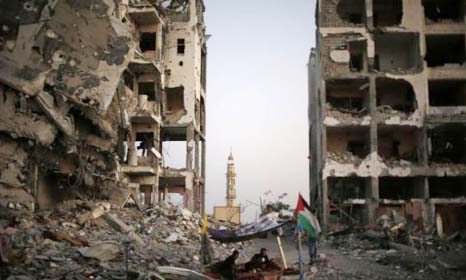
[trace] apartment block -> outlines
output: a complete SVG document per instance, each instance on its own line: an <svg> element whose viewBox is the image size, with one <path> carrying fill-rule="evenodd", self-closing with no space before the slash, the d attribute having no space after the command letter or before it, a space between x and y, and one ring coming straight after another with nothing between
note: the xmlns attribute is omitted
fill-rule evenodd
<svg viewBox="0 0 466 280"><path fill-rule="evenodd" d="M429 231L441 224L447 234L466 227L466 114L466 25L465 20L466 0L441 1L437 0L318 0L316 12L316 48L311 51L309 62L309 132L311 205L316 209L327 231L339 230L350 224L373 225L381 215L395 211L409 220L419 229Z"/></svg>
<svg viewBox="0 0 466 280"><path fill-rule="evenodd" d="M131 186L136 189L145 203L150 204L169 199L170 194L180 194L183 198L183 206L196 211L204 211L205 177L205 107L206 55L207 51L206 46L205 28L203 18L204 6L202 1L190 0L188 1L162 1L157 5L144 1L130 2L126 11L130 21L134 24L139 40L139 47L125 74L126 88L134 92L138 97L138 105L129 115L131 122L128 145L128 161L121 169L129 178ZM186 149L183 152L185 160L183 166L169 166L165 158L169 146ZM175 142L183 145L171 144Z"/></svg>

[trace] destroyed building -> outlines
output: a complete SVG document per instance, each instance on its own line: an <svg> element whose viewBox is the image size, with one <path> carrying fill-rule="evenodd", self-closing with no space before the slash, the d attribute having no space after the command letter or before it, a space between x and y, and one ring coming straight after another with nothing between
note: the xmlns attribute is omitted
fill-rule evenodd
<svg viewBox="0 0 466 280"><path fill-rule="evenodd" d="M27 209L48 208L69 199L88 198L106 199L117 205L123 205L128 201L138 204L154 205L169 198L170 193L182 194L184 206L191 210L204 211L206 62L206 40L203 16L204 8L203 0L136 0L50 1L44 0L16 1L0 0L0 206ZM174 141L184 143L185 166L174 168L165 162L164 151L167 144Z"/></svg>
<svg viewBox="0 0 466 280"><path fill-rule="evenodd" d="M316 209L327 231L352 223L374 225L378 217L393 210L411 219L418 228L427 231L440 226L447 234L466 229L466 127L466 26L465 21L466 1L462 0L318 0L316 12L317 31L316 36L317 47L311 51L309 62L309 114L311 203Z"/></svg>

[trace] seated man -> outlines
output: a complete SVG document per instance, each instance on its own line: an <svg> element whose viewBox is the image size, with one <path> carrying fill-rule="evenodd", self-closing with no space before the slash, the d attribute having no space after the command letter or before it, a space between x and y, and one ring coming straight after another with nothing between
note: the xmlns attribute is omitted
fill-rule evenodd
<svg viewBox="0 0 466 280"><path fill-rule="evenodd" d="M223 261L221 262L216 263L210 267L212 272L220 274L220 275L226 279L234 279L236 267L235 262L238 258L239 256L239 252L238 250L234 250L232 254Z"/></svg>
<svg viewBox="0 0 466 280"><path fill-rule="evenodd" d="M262 247L259 254L255 254L248 263L245 264L245 267L246 271L263 270L272 269L276 269L277 265L270 261L267 255L267 249L263 248Z"/></svg>

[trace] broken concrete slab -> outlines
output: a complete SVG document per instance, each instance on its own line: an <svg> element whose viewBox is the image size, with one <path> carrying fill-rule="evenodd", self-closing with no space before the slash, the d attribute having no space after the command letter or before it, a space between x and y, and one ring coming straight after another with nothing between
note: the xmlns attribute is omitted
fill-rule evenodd
<svg viewBox="0 0 466 280"><path fill-rule="evenodd" d="M105 213L111 209L111 207L109 203L104 202L100 202L90 211L82 214L77 217L78 223L81 225L83 225L90 221L98 218L105 214Z"/></svg>
<svg viewBox="0 0 466 280"><path fill-rule="evenodd" d="M140 246L144 246L144 241L134 232L134 228L130 226L129 226L116 216L110 213L106 213L103 217L106 222L114 229L120 232L124 233L128 235L129 240L133 241L136 245Z"/></svg>
<svg viewBox="0 0 466 280"><path fill-rule="evenodd" d="M98 259L98 260L103 262L111 260L119 256L120 254L120 244L114 242L108 241L107 242L103 242L93 245L89 247L82 247L77 250L84 256L84 257Z"/></svg>

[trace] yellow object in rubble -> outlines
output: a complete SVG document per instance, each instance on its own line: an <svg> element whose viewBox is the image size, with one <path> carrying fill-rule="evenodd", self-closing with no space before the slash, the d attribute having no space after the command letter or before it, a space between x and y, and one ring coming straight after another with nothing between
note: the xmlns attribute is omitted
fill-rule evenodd
<svg viewBox="0 0 466 280"><path fill-rule="evenodd" d="M200 231L201 235L202 235L206 234L208 226L208 219L207 214L205 214L203 220L202 228L201 229L201 233Z"/></svg>

